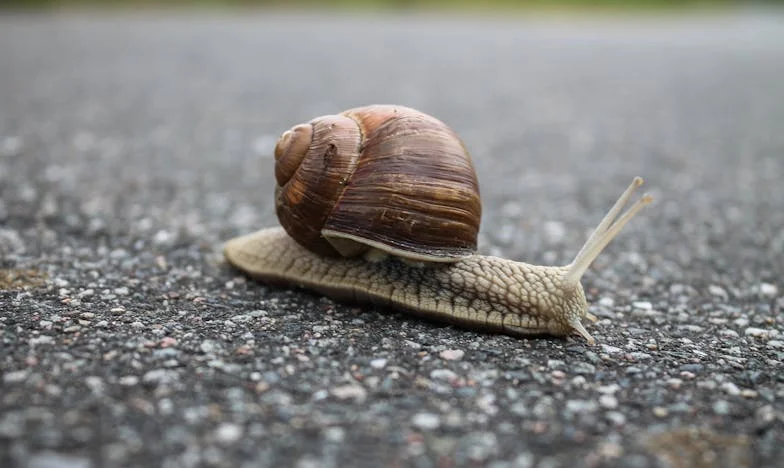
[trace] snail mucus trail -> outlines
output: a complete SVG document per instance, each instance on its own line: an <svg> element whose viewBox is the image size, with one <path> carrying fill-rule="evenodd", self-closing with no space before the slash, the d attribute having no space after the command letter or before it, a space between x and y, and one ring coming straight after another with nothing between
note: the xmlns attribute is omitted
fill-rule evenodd
<svg viewBox="0 0 784 468"><path fill-rule="evenodd" d="M563 266L540 266L476 253L475 242L478 220L468 229L470 241L461 243L455 252L435 241L421 248L409 248L410 238L418 230L409 228L402 234L372 238L354 224L344 229L326 219L346 201L325 202L299 187L292 198L298 203L305 203L309 197L327 205L327 214L312 215L295 205L294 221L286 220L285 188L301 183L292 176L294 168L286 166L276 146L276 207L283 227L271 227L229 240L224 247L224 254L229 263L252 278L268 284L305 288L341 301L387 306L467 328L519 336L542 335L565 336L578 333L591 344L596 342L582 324L583 317L595 323L596 317L587 312L588 306L580 280L591 264L609 243L640 210L653 200L646 194L621 213L643 181L637 176L602 220L570 264ZM428 164L430 159L442 156L438 151L454 152L457 158L456 166L473 174L473 166L459 139L440 121L403 106L370 106L346 111L336 116L326 116L295 127L280 138L289 142L296 133L305 133L305 143L299 141L289 144L301 154L313 149L317 156L323 156L325 147L342 152L347 145L353 153L344 165L350 173L337 176L345 187L345 179L366 171L371 163L362 159L366 152L380 151L384 159L409 156L411 152L417 153L417 164ZM348 144L330 133L342 126L355 129L351 137L365 138L358 144L350 139ZM456 209L442 206L439 193L431 204L447 211L446 222L435 216L435 224L449 224ZM298 228L293 224L306 222L315 217L320 226L305 228L305 240L295 240ZM434 136L454 140L446 147L436 147L433 155L428 154ZM474 174L459 179L466 187L465 192L477 191ZM309 168L304 160L299 162L307 176L313 176L314 168L323 165L323 159ZM454 190L452 201L463 203L469 195ZM368 120L386 132L374 136ZM400 165L395 167L386 178L398 179ZM402 191L420 197L419 188L408 188ZM379 196L376 192L365 204L373 205ZM382 209L387 219L395 207ZM442 178L433 184L437 189L445 185ZM326 119L326 130L318 127L320 119ZM401 135L390 133L390 127L396 127ZM364 204L353 206L352 216ZM375 177L374 182L384 181L386 176ZM400 202L400 193L394 193L395 202ZM427 203L417 203L417 207L428 208ZM418 124L427 130L410 129ZM325 134L327 143L317 143ZM394 219L402 220L405 210ZM404 143L405 149L394 150ZM329 192L343 189L330 187ZM305 247L313 241L316 247ZM367 221L360 217L355 223ZM421 229L431 229L426 223Z"/></svg>

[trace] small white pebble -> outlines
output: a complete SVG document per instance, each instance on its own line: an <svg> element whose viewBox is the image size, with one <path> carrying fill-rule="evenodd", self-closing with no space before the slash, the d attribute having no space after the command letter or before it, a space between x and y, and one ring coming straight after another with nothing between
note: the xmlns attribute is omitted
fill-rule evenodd
<svg viewBox="0 0 784 468"><path fill-rule="evenodd" d="M28 377L29 371L24 369L22 370L14 371L5 373L3 377L4 383L18 383L23 381Z"/></svg>
<svg viewBox="0 0 784 468"><path fill-rule="evenodd" d="M616 426L620 426L624 425L626 421L626 417L623 413L616 411L610 411L605 414L606 418Z"/></svg>
<svg viewBox="0 0 784 468"><path fill-rule="evenodd" d="M748 336L752 336L758 338L772 338L779 335L779 331L774 329L766 329L751 327L745 329L744 334Z"/></svg>
<svg viewBox="0 0 784 468"><path fill-rule="evenodd" d="M367 392L362 385L354 384L341 385L343 386L334 387L331 391L332 395L339 399L344 400L348 399L363 400L365 399Z"/></svg>
<svg viewBox="0 0 784 468"><path fill-rule="evenodd" d="M696 384L698 388L709 390L714 390L718 387L718 383L712 380L705 380L703 381L698 381Z"/></svg>
<svg viewBox="0 0 784 468"><path fill-rule="evenodd" d="M547 367L552 369L556 369L565 367L566 365L564 361L560 360L551 359L547 361Z"/></svg>
<svg viewBox="0 0 784 468"><path fill-rule="evenodd" d="M595 402L587 400L568 400L565 407L566 411L576 413L587 413L595 411L597 409L597 405Z"/></svg>
<svg viewBox="0 0 784 468"><path fill-rule="evenodd" d="M742 390L741 391L741 396L742 396L746 398L755 398L758 396L758 392L752 389L744 389Z"/></svg>
<svg viewBox="0 0 784 468"><path fill-rule="evenodd" d="M168 231L164 230L159 230L153 237L153 242L157 245L162 245L168 243L172 239L172 235Z"/></svg>
<svg viewBox="0 0 784 468"><path fill-rule="evenodd" d="M445 350L440 352L439 355L442 359L447 360L458 360L462 359L464 355L464 351L459 349L454 349L452 350Z"/></svg>
<svg viewBox="0 0 784 468"><path fill-rule="evenodd" d="M215 432L216 440L220 443L224 445L228 445L233 443L237 441L242 437L243 431L242 427L237 424L229 423L223 423L218 426Z"/></svg>
<svg viewBox="0 0 784 468"><path fill-rule="evenodd" d="M611 385L602 386L598 387L597 391L603 394L610 395L614 394L615 393L621 389L621 387L617 384L609 384Z"/></svg>
<svg viewBox="0 0 784 468"><path fill-rule="evenodd" d="M652 410L653 414L657 417L662 418L667 416L668 414L668 410L664 407L654 407Z"/></svg>
<svg viewBox="0 0 784 468"><path fill-rule="evenodd" d="M89 376L85 378L85 384L90 388L93 393L99 394L103 392L104 386L104 382L100 377L96 376Z"/></svg>
<svg viewBox="0 0 784 468"><path fill-rule="evenodd" d="M650 354L641 352L632 352L625 355L626 359L632 361L641 361L650 359L653 357Z"/></svg>
<svg viewBox="0 0 784 468"><path fill-rule="evenodd" d="M720 388L726 393L730 395L735 396L740 395L741 392L739 388L734 383L730 382L726 382L722 384L721 384Z"/></svg>
<svg viewBox="0 0 784 468"><path fill-rule="evenodd" d="M113 250L109 253L109 257L113 259L122 259L128 257L128 255L127 251L121 248Z"/></svg>
<svg viewBox="0 0 784 468"><path fill-rule="evenodd" d="M119 379L119 383L124 386L134 386L138 384L139 380L138 376L128 375L124 376Z"/></svg>
<svg viewBox="0 0 784 468"><path fill-rule="evenodd" d="M167 385L179 379L178 375L175 371L168 369L154 369L147 372L143 375L142 380L145 383L160 385Z"/></svg>
<svg viewBox="0 0 784 468"><path fill-rule="evenodd" d="M617 408L618 404L617 398L611 395L601 395L599 398L599 404L604 408L609 409L613 409Z"/></svg>
<svg viewBox="0 0 784 468"><path fill-rule="evenodd" d="M647 310L649 311L653 309L653 307L651 303L647 301L638 301L632 303L633 307L634 307L641 310Z"/></svg>
<svg viewBox="0 0 784 468"><path fill-rule="evenodd" d="M740 327L744 327L748 326L749 322L748 318L744 317L736 318L733 322L735 326Z"/></svg>
<svg viewBox="0 0 784 468"><path fill-rule="evenodd" d="M172 415L175 409L174 404L170 398L165 398L160 400L157 406L161 415Z"/></svg>
<svg viewBox="0 0 784 468"><path fill-rule="evenodd" d="M615 302L613 298L611 297L602 297L598 302L599 305L610 308L614 306Z"/></svg>
<svg viewBox="0 0 784 468"><path fill-rule="evenodd" d="M412 424L420 429L427 430L433 430L438 428L441 423L440 418L437 414L424 412L416 414L412 419Z"/></svg>
<svg viewBox="0 0 784 468"><path fill-rule="evenodd" d="M430 378L436 380L445 380L449 381L457 379L457 374L452 371L448 369L434 369L430 374Z"/></svg>
<svg viewBox="0 0 784 468"><path fill-rule="evenodd" d="M383 369L387 364L388 360L383 358L379 358L370 361L370 366L375 369Z"/></svg>
<svg viewBox="0 0 784 468"><path fill-rule="evenodd" d="M329 441L335 443L340 443L344 441L345 437L345 431L343 428L335 426L336 427L329 427L323 430L324 438Z"/></svg>
<svg viewBox="0 0 784 468"><path fill-rule="evenodd" d="M56 286L61 288L69 285L69 282L66 280L62 278L55 278L53 281Z"/></svg>
<svg viewBox="0 0 784 468"><path fill-rule="evenodd" d="M778 289L776 285L768 283L761 283L759 286L759 291L761 295L769 297L775 297L778 293Z"/></svg>
<svg viewBox="0 0 784 468"><path fill-rule="evenodd" d="M220 349L220 345L216 342L211 340L204 340L200 345L200 349L203 353L207 354L216 352Z"/></svg>
<svg viewBox="0 0 784 468"><path fill-rule="evenodd" d="M46 344L53 344L55 341L53 337L48 335L40 335L42 336L31 338L27 342L32 346Z"/></svg>
<svg viewBox="0 0 784 468"><path fill-rule="evenodd" d="M421 349L422 345L421 344L411 340L404 340L404 342L409 348L416 349Z"/></svg>
<svg viewBox="0 0 784 468"><path fill-rule="evenodd" d="M728 298L728 294L725 289L717 285L710 285L708 289L708 290L711 295L719 297L726 300Z"/></svg>
<svg viewBox="0 0 784 468"><path fill-rule="evenodd" d="M622 352L622 349L617 347L611 346L606 344L602 344L602 351L608 354L616 354Z"/></svg>
<svg viewBox="0 0 784 468"><path fill-rule="evenodd" d="M680 330L687 331L693 333L702 333L703 329L701 326L692 324L688 324L684 325L679 325L677 328Z"/></svg>
<svg viewBox="0 0 784 468"><path fill-rule="evenodd" d="M677 295L682 295L688 292L688 288L686 285L675 283L670 286L669 290L670 294Z"/></svg>
<svg viewBox="0 0 784 468"><path fill-rule="evenodd" d="M731 406L729 402L725 400L719 400L713 403L713 410L715 414L720 415L728 415L731 410Z"/></svg>

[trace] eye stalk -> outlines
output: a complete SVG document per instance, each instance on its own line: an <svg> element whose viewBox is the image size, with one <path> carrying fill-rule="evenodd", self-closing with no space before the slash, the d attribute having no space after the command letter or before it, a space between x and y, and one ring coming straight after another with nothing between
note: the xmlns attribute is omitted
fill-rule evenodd
<svg viewBox="0 0 784 468"><path fill-rule="evenodd" d="M644 182L641 177L636 177L601 221L570 264L564 267L565 271L562 278L562 285L564 292L574 291L575 299L578 303L573 305L575 313L569 313L569 324L573 330L582 336L591 344L595 342L594 338L590 335L579 320L584 317L594 323L599 319L587 311L587 302L580 281L585 272L611 241L620 233L623 228L640 210L653 201L652 196L646 194L632 204L630 208L621 215L621 212L631 199L634 193Z"/></svg>
<svg viewBox="0 0 784 468"><path fill-rule="evenodd" d="M631 198L635 190L641 186L644 182L641 177L636 177L633 181L618 199L615 204L608 212L577 254L572 262L567 266L568 270L564 276L565 284L577 284L585 272L608 244L620 233L623 228L640 210L653 201L653 197L647 194L635 202L626 212L619 216L621 211Z"/></svg>

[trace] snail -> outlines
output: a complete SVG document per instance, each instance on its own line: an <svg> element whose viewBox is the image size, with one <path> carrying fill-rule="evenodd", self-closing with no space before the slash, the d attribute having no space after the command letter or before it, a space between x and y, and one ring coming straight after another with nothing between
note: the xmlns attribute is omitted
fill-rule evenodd
<svg viewBox="0 0 784 468"><path fill-rule="evenodd" d="M476 253L481 214L478 183L471 157L457 134L437 118L403 106L372 105L316 118L284 132L275 146L276 212L281 225L228 240L223 251L228 262L246 275L267 284L308 289L339 301L389 306L432 319L472 329L516 336L540 335L563 336L578 334L591 344L596 342L583 325L582 319L598 320L590 313L580 279L600 252L653 197L646 194L621 213L644 180L636 176L569 264L565 266L539 266Z"/></svg>

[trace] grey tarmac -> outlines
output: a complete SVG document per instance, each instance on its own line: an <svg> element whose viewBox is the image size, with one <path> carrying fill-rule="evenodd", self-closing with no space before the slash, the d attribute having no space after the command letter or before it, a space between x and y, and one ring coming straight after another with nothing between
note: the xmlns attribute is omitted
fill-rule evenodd
<svg viewBox="0 0 784 468"><path fill-rule="evenodd" d="M776 466L784 454L784 14L752 9L704 15L642 17L488 16L199 12L0 14L0 467L194 466L235 467L459 466L520 467ZM480 252L540 264L558 265L568 262L632 176L641 175L655 200L604 252L582 280L597 323L586 326L598 343L590 347L579 337L525 339L458 329L389 310L343 304L308 292L256 284L227 266L220 252L227 239L274 224L272 148L281 131L312 118L372 102L409 105L444 120L458 132L473 155L484 200Z"/></svg>

